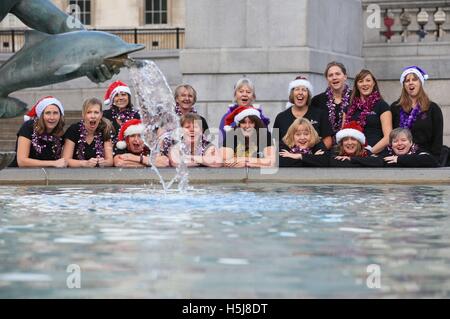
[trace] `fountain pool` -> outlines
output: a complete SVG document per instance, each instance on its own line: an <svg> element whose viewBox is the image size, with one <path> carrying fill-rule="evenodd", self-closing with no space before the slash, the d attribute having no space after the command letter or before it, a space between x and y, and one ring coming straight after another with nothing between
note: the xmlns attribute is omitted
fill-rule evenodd
<svg viewBox="0 0 450 319"><path fill-rule="evenodd" d="M198 185L184 193L176 191L165 194L160 187L104 186L0 187L0 298L253 298L352 297L363 298L450 297L450 186L361 186L355 185L305 186L286 184L255 184ZM68 289L68 279L74 266L78 269L80 288Z"/></svg>

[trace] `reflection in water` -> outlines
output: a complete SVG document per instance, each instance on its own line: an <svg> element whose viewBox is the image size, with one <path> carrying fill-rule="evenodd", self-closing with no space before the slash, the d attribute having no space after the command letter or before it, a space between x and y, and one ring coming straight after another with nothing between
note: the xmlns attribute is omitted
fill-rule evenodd
<svg viewBox="0 0 450 319"><path fill-rule="evenodd" d="M180 194L177 190L164 195L163 190L125 186L67 187L0 187L0 297L73 298L123 297L138 298L255 298L342 297L450 297L450 251L449 216L450 187L421 187L388 186L380 187L342 186L249 185L208 186ZM82 272L82 289L66 289L67 265L78 264ZM366 284L367 267L373 263L381 268L381 289L369 289Z"/></svg>

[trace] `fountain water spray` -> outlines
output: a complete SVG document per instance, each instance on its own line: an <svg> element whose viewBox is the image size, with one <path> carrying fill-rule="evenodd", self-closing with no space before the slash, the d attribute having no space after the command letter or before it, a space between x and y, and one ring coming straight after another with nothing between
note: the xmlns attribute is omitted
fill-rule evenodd
<svg viewBox="0 0 450 319"><path fill-rule="evenodd" d="M180 126L178 115L175 112L175 101L171 90L163 74L156 64L152 61L139 61L130 59L126 63L130 70L130 72L136 94L136 103L139 109L141 120L145 127L143 135L144 141L151 151L150 156L151 167L159 177L162 185L165 191L169 190L174 182L178 181L178 190L185 191L188 186L188 172L184 157L186 153L184 143L181 143L180 154L181 161L176 170L176 175L171 181L166 184L155 165L156 156L160 151L160 147L164 138L170 136L176 143L182 140L182 130Z"/></svg>

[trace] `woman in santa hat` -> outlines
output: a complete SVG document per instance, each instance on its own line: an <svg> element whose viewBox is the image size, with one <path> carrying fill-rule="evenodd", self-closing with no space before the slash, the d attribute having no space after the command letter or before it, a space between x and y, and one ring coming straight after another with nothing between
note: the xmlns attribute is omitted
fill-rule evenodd
<svg viewBox="0 0 450 319"><path fill-rule="evenodd" d="M67 167L67 161L62 156L63 139L64 129L64 109L62 104L59 100L52 96L48 96L39 100L27 114L25 117L25 122L22 126L17 134L16 151L16 159L12 162L11 167L59 167L57 168Z"/></svg>
<svg viewBox="0 0 450 319"><path fill-rule="evenodd" d="M333 132L329 122L328 115L323 109L315 107L311 107L311 101L313 94L313 86L305 77L299 76L294 81L290 82L288 91L289 95L289 101L287 104L288 108L276 116L273 128L278 130L280 144L281 143L289 128L296 119L301 118L305 118L309 120L319 135L327 149L331 148L332 144L332 138Z"/></svg>
<svg viewBox="0 0 450 319"><path fill-rule="evenodd" d="M144 134L145 127L139 119L133 119L124 123L122 126L118 136L118 141L116 144L116 148L114 152L114 166L119 167L149 167L153 164L157 167L169 167L169 159L165 156L161 154L155 154L155 158L151 159L151 151L145 144L141 134Z"/></svg>
<svg viewBox="0 0 450 319"><path fill-rule="evenodd" d="M327 150L316 131L309 120L305 118L300 118L295 120L289 128L280 145L279 162L279 167L328 167L328 157Z"/></svg>
<svg viewBox="0 0 450 319"><path fill-rule="evenodd" d="M113 148L111 140L112 125L110 121L103 118L102 103L99 99L93 98L85 101L82 108L82 120L70 126L65 133L65 139L63 155L67 162L69 167L108 167L113 166L113 156L112 152Z"/></svg>
<svg viewBox="0 0 450 319"><path fill-rule="evenodd" d="M208 141L201 128L202 121L200 115L193 113L189 113L182 116L180 120L180 124L183 130L183 134L181 143L176 144L170 148L169 155L170 165L175 168L179 165L182 152L184 151L185 155L184 154L185 161L188 167L194 167L198 166L209 167L223 167L223 162L218 150L215 145Z"/></svg>
<svg viewBox="0 0 450 319"><path fill-rule="evenodd" d="M233 103L229 107L226 113L222 117L219 126L221 132L220 139L220 143L222 143L223 139L226 135L224 128L225 124L225 120L229 114L230 114L234 111L239 107L248 107L250 106L258 110L260 114L260 118L266 127L268 127L270 123L270 119L263 114L263 111L261 106L257 104L253 104L256 98L255 87L252 81L248 78L243 77L237 81L234 87L234 96ZM232 126L235 124L231 124Z"/></svg>
<svg viewBox="0 0 450 319"><path fill-rule="evenodd" d="M115 131L112 137L114 145L117 135L120 130L121 126L127 121L133 119L140 119L140 115L138 111L134 109L131 100L131 90L124 82L120 81L114 81L108 88L104 98L104 105L110 108L103 112L103 116L111 122L113 126Z"/></svg>
<svg viewBox="0 0 450 319"><path fill-rule="evenodd" d="M393 127L407 128L411 131L414 142L425 151L431 153L439 161L443 145L443 116L440 107L435 103L430 100L424 89L425 82L428 78L428 74L422 69L416 66L409 66L403 70L400 79L402 90L400 98L390 106L393 116Z"/></svg>
<svg viewBox="0 0 450 319"><path fill-rule="evenodd" d="M390 134L390 145L388 148L389 155L383 158L387 166L394 167L438 167L439 164L435 157L426 151L420 148L417 144L413 143L413 137L410 130L407 128L395 128Z"/></svg>
<svg viewBox="0 0 450 319"><path fill-rule="evenodd" d="M262 120L260 110L250 106L240 106L226 117L224 123L224 129L227 133L223 141L223 146L221 150L225 167L273 167L276 162L275 148L272 142L272 137L265 124Z"/></svg>
<svg viewBox="0 0 450 319"><path fill-rule="evenodd" d="M366 137L363 132L363 128L355 121L353 121L344 125L344 126L336 135L336 139L338 147L337 150L337 155L330 157L330 166L335 167L382 167L384 164L383 159L372 155L370 151L366 149L367 145Z"/></svg>

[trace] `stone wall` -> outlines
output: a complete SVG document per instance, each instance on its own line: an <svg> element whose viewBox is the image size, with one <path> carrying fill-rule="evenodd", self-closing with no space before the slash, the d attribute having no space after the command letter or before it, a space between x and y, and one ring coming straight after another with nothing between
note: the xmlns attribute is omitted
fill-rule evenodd
<svg viewBox="0 0 450 319"><path fill-rule="evenodd" d="M192 84L198 91L202 111L215 126L233 98L233 86L238 79L245 76L253 80L256 87L257 103L262 104L266 113L273 119L277 113L283 110L288 97L288 83L300 74L306 75L319 92L325 88L325 81L322 73L327 63L332 60L340 60L346 64L352 75L364 65L361 55L362 45L362 33L356 33L349 35L347 21L351 21L356 29L361 29L362 21L360 0L286 0L282 1L264 0L216 0L214 6L209 6L210 0L186 0L186 45L180 56L180 65L184 81Z"/></svg>

